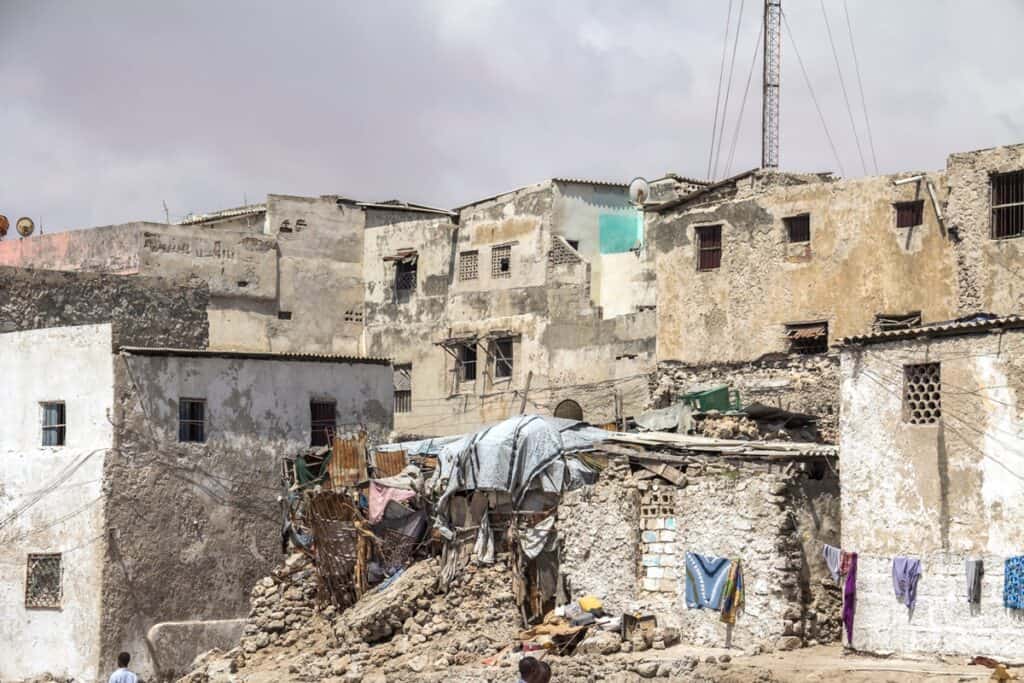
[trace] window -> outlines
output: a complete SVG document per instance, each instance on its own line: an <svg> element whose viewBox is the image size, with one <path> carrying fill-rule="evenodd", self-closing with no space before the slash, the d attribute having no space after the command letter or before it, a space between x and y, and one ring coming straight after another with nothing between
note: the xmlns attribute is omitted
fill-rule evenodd
<svg viewBox="0 0 1024 683"><path fill-rule="evenodd" d="M458 378L460 382L475 381L476 377L477 355L477 349L475 343L469 343L458 346L457 366Z"/></svg>
<svg viewBox="0 0 1024 683"><path fill-rule="evenodd" d="M493 247L491 251L492 260L491 263L492 267L491 274L492 278L509 278L511 273L511 245Z"/></svg>
<svg viewBox="0 0 1024 683"><path fill-rule="evenodd" d="M789 341L789 353L806 354L819 354L828 352L828 322L809 322L807 323L795 323L786 325L786 336Z"/></svg>
<svg viewBox="0 0 1024 683"><path fill-rule="evenodd" d="M570 247L574 250L579 251L579 240L566 240L566 241Z"/></svg>
<svg viewBox="0 0 1024 683"><path fill-rule="evenodd" d="M874 325L874 329L880 332L892 330L907 329L920 326L922 321L921 315L920 311L903 314L876 314Z"/></svg>
<svg viewBox="0 0 1024 683"><path fill-rule="evenodd" d="M567 399L560 402L556 407L553 413L555 417L581 421L583 418L583 412L581 407L575 400Z"/></svg>
<svg viewBox="0 0 1024 683"><path fill-rule="evenodd" d="M282 221L279 227L279 232L284 233L292 233L293 231L289 220L286 219Z"/></svg>
<svg viewBox="0 0 1024 683"><path fill-rule="evenodd" d="M42 446L65 446L66 428L66 421L65 404L61 402L46 402L41 404L42 412Z"/></svg>
<svg viewBox="0 0 1024 683"><path fill-rule="evenodd" d="M411 380L411 376L412 364L400 364L393 366L394 402L394 413L407 413L411 412L412 397Z"/></svg>
<svg viewBox="0 0 1024 683"><path fill-rule="evenodd" d="M407 301L411 294L416 291L417 279L417 263L415 259L411 259L403 261L396 261L395 272L395 286L396 292L400 301Z"/></svg>
<svg viewBox="0 0 1024 683"><path fill-rule="evenodd" d="M364 323L364 316L362 308L354 308L352 309L347 309L344 313L344 321L348 323Z"/></svg>
<svg viewBox="0 0 1024 683"><path fill-rule="evenodd" d="M896 227L899 228L919 226L923 223L923 200L916 200L918 201L900 202L895 204L896 218Z"/></svg>
<svg viewBox="0 0 1024 683"><path fill-rule="evenodd" d="M317 446L330 445L336 432L336 402L328 400L314 400L310 402L311 424L311 446Z"/></svg>
<svg viewBox="0 0 1024 683"><path fill-rule="evenodd" d="M933 424L938 422L941 417L941 379L940 363L904 365L904 421L913 424Z"/></svg>
<svg viewBox="0 0 1024 683"><path fill-rule="evenodd" d="M478 277L478 251L469 251L460 253L459 268L459 281L476 280Z"/></svg>
<svg viewBox="0 0 1024 683"><path fill-rule="evenodd" d="M300 231L307 227L307 222L303 219L298 219L295 223L295 230Z"/></svg>
<svg viewBox="0 0 1024 683"><path fill-rule="evenodd" d="M62 591L61 586L62 571L60 554L29 554L27 561L25 604L25 608L59 608L61 604Z"/></svg>
<svg viewBox="0 0 1024 683"><path fill-rule="evenodd" d="M292 320L292 313L289 311L279 311L277 315L278 319L283 320Z"/></svg>
<svg viewBox="0 0 1024 683"><path fill-rule="evenodd" d="M697 227L696 232L698 255L698 271L706 271L720 268L722 251L721 226L712 226Z"/></svg>
<svg viewBox="0 0 1024 683"><path fill-rule="evenodd" d="M1018 237L1024 234L1024 170L994 175L991 179L991 197L992 215L991 238L996 239L1002 239Z"/></svg>
<svg viewBox="0 0 1024 683"><path fill-rule="evenodd" d="M513 340L510 338L499 339L494 342L494 379L508 379L512 377L514 364L513 355Z"/></svg>
<svg viewBox="0 0 1024 683"><path fill-rule="evenodd" d="M785 218L783 220L786 229L788 242L793 243L802 243L810 241L810 220L809 213Z"/></svg>
<svg viewBox="0 0 1024 683"><path fill-rule="evenodd" d="M205 441L205 399L191 399L181 398L179 402L179 442L197 442L201 443Z"/></svg>

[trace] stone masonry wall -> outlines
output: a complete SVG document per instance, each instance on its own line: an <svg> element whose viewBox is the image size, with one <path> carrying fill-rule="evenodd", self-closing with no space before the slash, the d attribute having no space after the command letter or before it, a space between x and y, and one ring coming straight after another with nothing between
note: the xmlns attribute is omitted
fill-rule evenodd
<svg viewBox="0 0 1024 683"><path fill-rule="evenodd" d="M196 282L174 282L152 277L25 269L0 266L0 332L113 322L113 342L115 349L122 345L186 348L207 348L209 340L207 310L209 292L206 286Z"/></svg>
<svg viewBox="0 0 1024 683"><path fill-rule="evenodd" d="M839 368L838 355L792 355L779 358L767 358L749 363L694 365L662 361L650 378L653 407L666 407L693 388L725 384L738 391L743 405L755 402L818 416L821 441L835 443L839 409Z"/></svg>

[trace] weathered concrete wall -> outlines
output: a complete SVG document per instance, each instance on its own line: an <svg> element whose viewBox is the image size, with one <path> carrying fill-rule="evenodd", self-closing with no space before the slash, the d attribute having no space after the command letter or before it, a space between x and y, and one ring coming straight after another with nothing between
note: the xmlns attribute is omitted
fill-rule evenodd
<svg viewBox="0 0 1024 683"><path fill-rule="evenodd" d="M126 345L184 348L205 348L209 340L207 313L209 291L200 281L166 281L159 278L0 267L0 331L22 330L75 325L89 325L113 322L113 343L115 347Z"/></svg>
<svg viewBox="0 0 1024 683"><path fill-rule="evenodd" d="M1019 277L1019 265L1024 254L1021 238L992 240L991 194L990 179L992 174L1024 170L1024 144L949 155L947 162L947 175L950 189L947 204L946 224L956 232L959 241L954 242L958 269L958 301L960 313L966 315L981 310L1002 313L1018 312L1024 309L1024 286Z"/></svg>
<svg viewBox="0 0 1024 683"><path fill-rule="evenodd" d="M659 359L696 363L754 360L767 353L788 351L785 323L813 320L828 320L830 342L871 329L875 314L921 311L925 321L950 319L957 311L956 267L950 247L922 183L893 186L896 175L824 182L815 177L762 171L742 180L727 192L708 192L687 205L649 215L648 224L657 252ZM722 225L721 268L697 271L696 226ZM896 229L893 202L925 199L922 226ZM783 217L810 214L810 243L788 243ZM944 173L927 174L941 192L945 191Z"/></svg>
<svg viewBox="0 0 1024 683"><path fill-rule="evenodd" d="M381 441L391 429L391 368L385 364L123 354L116 360L117 404L114 420L118 427L115 454L109 458L103 477L108 498L107 529L111 539L103 585L102 655L108 660L121 650L132 651L135 665L148 676L154 669L154 655L161 668L160 651L151 652L143 637L154 625L165 622L234 619L247 615L249 588L276 564L280 550L280 515L275 498L280 494L280 458L299 453L310 444L310 399L336 399L338 430L367 429L371 442ZM182 397L206 398L206 443L177 443L178 400ZM182 660L180 642L169 659ZM196 654L211 644L196 642Z"/></svg>
<svg viewBox="0 0 1024 683"><path fill-rule="evenodd" d="M1004 612L1001 600L1003 560L1024 548L1024 446L1021 442L1020 401L1024 371L1024 332L1008 332L887 343L845 350L842 360L842 407L841 418L843 547L861 553L854 645L864 649L982 654L1014 659L1024 656L1024 625ZM912 425L903 422L904 363L940 362L942 419L934 424ZM901 554L922 559L923 573L918 589L917 608L912 616L892 595L891 558ZM985 575L980 610L972 615L967 604L963 562L968 556L985 558Z"/></svg>
<svg viewBox="0 0 1024 683"><path fill-rule="evenodd" d="M0 333L0 375L5 399L4 426L0 431L0 516L4 521L0 533L0 680L19 680L50 673L62 678L92 681L100 679L100 620L102 597L99 590L105 549L104 516L101 482L104 461L112 445L113 429L108 418L114 405L111 325L104 324ZM38 553L61 553L62 595L59 609L25 608L27 555ZM66 446L41 447L41 405L43 401L64 401L66 414Z"/></svg>

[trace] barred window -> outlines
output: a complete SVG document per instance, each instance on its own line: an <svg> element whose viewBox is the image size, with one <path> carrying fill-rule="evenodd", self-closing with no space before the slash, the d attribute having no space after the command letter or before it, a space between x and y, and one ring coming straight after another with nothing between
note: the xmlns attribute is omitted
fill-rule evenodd
<svg viewBox="0 0 1024 683"><path fill-rule="evenodd" d="M904 421L913 424L933 424L938 422L941 417L941 376L940 363L925 363L904 365Z"/></svg>
<svg viewBox="0 0 1024 683"><path fill-rule="evenodd" d="M722 225L697 227L696 232L698 255L698 271L706 271L720 268L722 252Z"/></svg>
<svg viewBox="0 0 1024 683"><path fill-rule="evenodd" d="M458 378L460 382L473 381L476 379L477 364L477 349L475 343L462 344L458 348L458 361L457 366Z"/></svg>
<svg viewBox="0 0 1024 683"><path fill-rule="evenodd" d="M311 424L311 446L323 446L331 444L336 431L336 402L328 400L312 400L310 404Z"/></svg>
<svg viewBox="0 0 1024 683"><path fill-rule="evenodd" d="M27 565L25 599L25 608L57 608L61 607L62 587L62 577L61 554L28 554Z"/></svg>
<svg viewBox="0 0 1024 683"><path fill-rule="evenodd" d="M494 375L495 379L504 379L511 378L513 374L514 363L513 352L514 346L512 338L505 338L494 341Z"/></svg>
<svg viewBox="0 0 1024 683"><path fill-rule="evenodd" d="M191 399L181 398L179 402L179 442L205 442L205 399Z"/></svg>
<svg viewBox="0 0 1024 683"><path fill-rule="evenodd" d="M417 264L414 260L413 262L396 262L395 277L395 287L398 292L403 292L410 293L416 291L417 277Z"/></svg>
<svg viewBox="0 0 1024 683"><path fill-rule="evenodd" d="M64 402L45 402L41 404L42 414L42 446L65 446L66 430L66 411Z"/></svg>
<svg viewBox="0 0 1024 683"><path fill-rule="evenodd" d="M460 281L475 280L478 278L478 251L468 251L460 253L459 268L459 277Z"/></svg>
<svg viewBox="0 0 1024 683"><path fill-rule="evenodd" d="M917 201L901 202L894 204L896 215L896 228L913 227L923 224L923 200L915 200Z"/></svg>
<svg viewBox="0 0 1024 683"><path fill-rule="evenodd" d="M1024 170L993 175L991 179L991 198L992 216L991 235L992 239L1002 239L1018 237L1024 234Z"/></svg>
<svg viewBox="0 0 1024 683"><path fill-rule="evenodd" d="M412 397L411 376L412 364L399 364L393 366L394 404L394 413L407 413L411 412Z"/></svg>
<svg viewBox="0 0 1024 683"><path fill-rule="evenodd" d="M783 220L787 233L787 241L791 243L802 243L810 241L810 220L809 213L785 218Z"/></svg>
<svg viewBox="0 0 1024 683"><path fill-rule="evenodd" d="M492 261L492 267L491 274L492 278L506 278L510 277L511 271L511 245L493 247L491 251Z"/></svg>

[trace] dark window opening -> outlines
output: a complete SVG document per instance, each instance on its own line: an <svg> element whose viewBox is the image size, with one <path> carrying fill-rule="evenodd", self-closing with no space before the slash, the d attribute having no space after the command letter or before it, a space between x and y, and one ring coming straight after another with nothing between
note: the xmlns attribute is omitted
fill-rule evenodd
<svg viewBox="0 0 1024 683"><path fill-rule="evenodd" d="M901 228L917 226L923 224L923 200L915 200L917 201L901 202L895 204L896 218L896 227Z"/></svg>
<svg viewBox="0 0 1024 683"><path fill-rule="evenodd" d="M409 297L416 291L417 281L417 262L413 260L411 261L397 261L395 268L395 286L396 292L400 301L408 301Z"/></svg>
<svg viewBox="0 0 1024 683"><path fill-rule="evenodd" d="M322 401L314 400L310 402L311 424L311 446L323 446L330 445L336 432L336 403L332 401Z"/></svg>
<svg viewBox="0 0 1024 683"><path fill-rule="evenodd" d="M579 251L579 240L566 240L566 241L571 248L577 251Z"/></svg>
<svg viewBox="0 0 1024 683"><path fill-rule="evenodd" d="M828 352L828 322L813 322L811 323L795 323L786 325L786 336L789 341L789 352L800 354L819 354Z"/></svg>
<svg viewBox="0 0 1024 683"><path fill-rule="evenodd" d="M941 374L940 363L926 363L904 365L904 421L913 424L933 424L938 422L941 417Z"/></svg>
<svg viewBox="0 0 1024 683"><path fill-rule="evenodd" d="M908 329L920 326L922 322L921 311L902 314L876 314L874 325L875 330L879 332L893 330Z"/></svg>
<svg viewBox="0 0 1024 683"><path fill-rule="evenodd" d="M568 399L560 402L555 408L553 413L555 417L581 421L583 420L583 412L581 407L576 401Z"/></svg>
<svg viewBox="0 0 1024 683"><path fill-rule="evenodd" d="M458 359L457 366L458 378L460 382L475 381L477 372L477 349L475 343L463 344L458 347Z"/></svg>
<svg viewBox="0 0 1024 683"><path fill-rule="evenodd" d="M791 243L802 243L810 241L810 218L809 213L785 218L784 217L783 221L787 231L787 240Z"/></svg>
<svg viewBox="0 0 1024 683"><path fill-rule="evenodd" d="M499 339L494 342L494 353L495 357L494 366L494 377L497 379L506 379L512 377L514 364L513 357L513 339Z"/></svg>
<svg viewBox="0 0 1024 683"><path fill-rule="evenodd" d="M61 554L29 554L27 560L26 584L25 593L25 608L60 609L62 593L62 571Z"/></svg>
<svg viewBox="0 0 1024 683"><path fill-rule="evenodd" d="M1018 237L1024 234L1024 170L994 175L991 179L991 198L992 216L991 235L992 239L1004 239Z"/></svg>
<svg viewBox="0 0 1024 683"><path fill-rule="evenodd" d="M491 272L492 278L506 278L510 277L511 269L511 245L493 247L491 251L492 259L492 270Z"/></svg>
<svg viewBox="0 0 1024 683"><path fill-rule="evenodd" d="M66 432L66 411L64 402L47 402L42 404L42 446L65 446Z"/></svg>
<svg viewBox="0 0 1024 683"><path fill-rule="evenodd" d="M293 231L289 220L285 219L280 225L279 228L279 232L284 233L292 233Z"/></svg>
<svg viewBox="0 0 1024 683"><path fill-rule="evenodd" d="M237 282L237 286L240 287L247 287L249 283L247 282L249 281L241 280Z"/></svg>
<svg viewBox="0 0 1024 683"><path fill-rule="evenodd" d="M411 376L412 364L401 364L393 366L394 404L394 413L407 413L411 412L412 399Z"/></svg>
<svg viewBox="0 0 1024 683"><path fill-rule="evenodd" d="M205 441L205 399L189 399L181 398L179 402L179 442L197 442L201 443Z"/></svg>
<svg viewBox="0 0 1024 683"><path fill-rule="evenodd" d="M299 231L303 229L307 226L307 222L303 219L298 219L297 221L296 219L295 227L296 231Z"/></svg>
<svg viewBox="0 0 1024 683"><path fill-rule="evenodd" d="M279 311L277 317L281 320L292 320L292 312L288 311Z"/></svg>
<svg viewBox="0 0 1024 683"><path fill-rule="evenodd" d="M721 226L712 226L696 227L696 232L698 255L698 271L705 271L721 268L722 245Z"/></svg>

